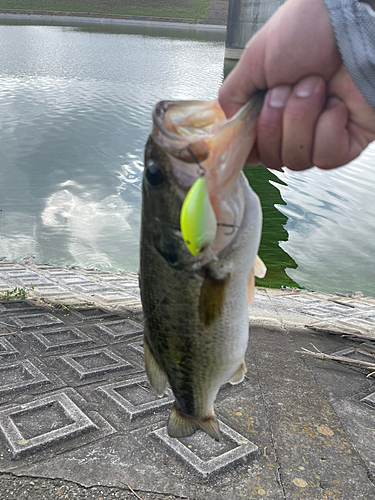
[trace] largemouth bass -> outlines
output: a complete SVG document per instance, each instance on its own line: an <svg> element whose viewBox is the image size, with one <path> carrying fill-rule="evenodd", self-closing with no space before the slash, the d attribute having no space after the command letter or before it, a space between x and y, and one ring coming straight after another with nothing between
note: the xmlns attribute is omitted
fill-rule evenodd
<svg viewBox="0 0 375 500"><path fill-rule="evenodd" d="M248 340L248 302L252 301L254 290L254 274L264 277L265 267L257 255L261 235L262 215L259 199L251 189L241 170L255 140L255 126L263 101L263 95L257 94L231 119L227 120L218 102L161 102L155 107L153 115L153 130L145 147L145 167L142 189L142 213L140 287L145 320L144 347L146 370L150 383L157 395L163 396L168 381L176 398L168 422L168 434L173 437L187 437L200 428L218 441L220 437L219 426L214 413L214 402L221 385L228 381L235 385L243 380L246 372L245 357ZM199 177L204 177L210 203L217 221L216 232L207 245L203 242L194 256L188 249L181 234L180 221L181 208L189 190Z"/></svg>

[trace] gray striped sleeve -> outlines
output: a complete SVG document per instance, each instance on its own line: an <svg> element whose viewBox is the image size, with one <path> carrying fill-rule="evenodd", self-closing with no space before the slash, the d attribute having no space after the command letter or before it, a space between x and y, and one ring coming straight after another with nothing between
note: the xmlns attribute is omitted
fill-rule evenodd
<svg viewBox="0 0 375 500"><path fill-rule="evenodd" d="M329 12L336 38L343 61L355 83L370 104L375 108L375 12L367 3L363 3L356 0L324 0Z"/></svg>

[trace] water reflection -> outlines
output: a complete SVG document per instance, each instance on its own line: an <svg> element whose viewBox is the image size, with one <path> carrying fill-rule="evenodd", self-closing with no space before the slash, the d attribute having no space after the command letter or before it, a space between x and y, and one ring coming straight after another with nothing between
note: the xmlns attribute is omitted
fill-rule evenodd
<svg viewBox="0 0 375 500"><path fill-rule="evenodd" d="M263 212L263 226L262 237L259 251L259 255L266 264L267 268L267 274L265 279L255 279L258 285L272 287L291 286L298 287L298 282L295 282L287 273L288 270L297 268L297 264L283 248L280 244L288 240L288 231L284 228L289 218L281 212L280 207L285 207L286 203L281 196L280 191L280 187L286 184L271 172L262 166L256 167L245 167L244 172L253 190L257 193L260 198Z"/></svg>
<svg viewBox="0 0 375 500"><path fill-rule="evenodd" d="M375 268L374 264L375 252L375 199L374 195L375 183L375 145L373 142L361 156L349 165L336 170L326 171L314 169L297 174L286 170L276 174L285 184L278 187L286 204L277 208L289 218L285 228L290 236L288 240L279 244L298 264L298 268L287 270L288 275L298 283L309 288L331 291L339 290L346 292L359 290L366 294L375 295Z"/></svg>
<svg viewBox="0 0 375 500"><path fill-rule="evenodd" d="M92 267L109 268L113 267L113 260L119 257L119 248L126 248L131 254L131 245L136 251L138 241L132 241L132 235L128 233L131 227L128 221L133 212L128 203L114 194L95 202L95 191L87 192L85 186L80 185L73 181L68 181L61 184L60 189L53 193L45 202L45 207L41 215L44 231L50 243L56 237L65 243L64 248L60 248L61 251L80 266L88 268ZM113 234L117 235L115 245L108 245L113 240ZM47 234L50 227L52 231L50 235Z"/></svg>
<svg viewBox="0 0 375 500"><path fill-rule="evenodd" d="M138 270L140 205L140 187L143 165L143 149L151 127L152 106L161 99L214 99L222 79L223 41L207 41L205 35L200 32L160 38L142 35L142 30L126 32L121 28L115 36L112 29L67 27L2 25L0 29L0 149L2 153L0 180L0 255L14 259L33 253L38 261L92 267Z"/></svg>
<svg viewBox="0 0 375 500"><path fill-rule="evenodd" d="M0 29L0 149L0 256L16 259L32 253L37 261L108 269L137 270L141 197L140 188L143 166L143 149L151 127L151 113L154 103L164 99L215 99L223 77L224 42L211 32L193 33L107 27L74 27L2 25ZM246 169L252 188L260 195L264 213L264 228L260 253L268 268L268 276L260 283L269 286L298 285L317 290L354 291L375 295L375 245L374 232L375 145L371 145L361 157L346 167L335 171L270 172L263 168Z"/></svg>

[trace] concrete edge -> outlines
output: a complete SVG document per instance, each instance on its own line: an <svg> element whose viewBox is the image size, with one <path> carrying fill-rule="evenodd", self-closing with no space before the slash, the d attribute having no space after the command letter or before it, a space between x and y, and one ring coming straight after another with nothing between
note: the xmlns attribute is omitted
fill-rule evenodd
<svg viewBox="0 0 375 500"><path fill-rule="evenodd" d="M171 21L163 20L157 21L150 18L140 19L124 18L108 17L104 15L102 17L81 15L67 15L54 13L52 14L14 13L0 12L0 20L18 20L39 22L39 21L75 24L94 24L124 26L136 26L160 28L161 27L166 28L187 30L194 31L214 31L224 33L226 32L226 25L204 23L205 20L196 20L184 19Z"/></svg>
<svg viewBox="0 0 375 500"><path fill-rule="evenodd" d="M225 50L225 59L237 60L240 59L244 51L244 49L226 47Z"/></svg>

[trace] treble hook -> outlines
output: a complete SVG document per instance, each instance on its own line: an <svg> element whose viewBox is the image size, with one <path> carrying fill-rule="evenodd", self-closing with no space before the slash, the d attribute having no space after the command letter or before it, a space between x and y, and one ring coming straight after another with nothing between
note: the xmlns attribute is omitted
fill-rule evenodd
<svg viewBox="0 0 375 500"><path fill-rule="evenodd" d="M189 145L179 150L180 159L181 158L182 160L182 155L181 155L183 151L188 151L188 152L193 160L196 164L198 168L199 177L203 177L205 176L206 170L201 164L196 156L191 149L190 145Z"/></svg>

